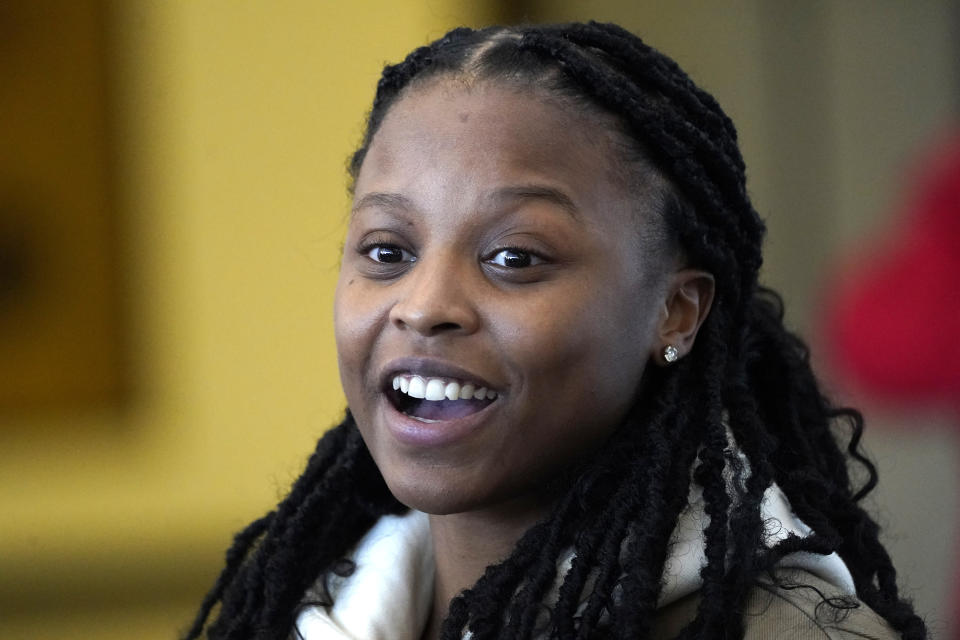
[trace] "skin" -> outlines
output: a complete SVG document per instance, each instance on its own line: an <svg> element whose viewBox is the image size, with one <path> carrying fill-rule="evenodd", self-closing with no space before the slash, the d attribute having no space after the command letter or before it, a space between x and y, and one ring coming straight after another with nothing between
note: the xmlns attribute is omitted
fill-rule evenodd
<svg viewBox="0 0 960 640"><path fill-rule="evenodd" d="M639 234L636 196L623 182L610 131L598 119L545 99L497 85L440 79L412 89L393 106L374 138L358 176L335 303L335 323L341 379L349 403L365 441L392 492L404 504L429 513L437 564L434 610L423 637L434 638L451 599L478 579L487 565L504 560L525 530L546 514L553 500L550 481L609 437L636 399L644 370L650 361L663 366L662 349L668 343L687 353L712 299L712 277L702 272L681 268L669 247L650 247L644 236L654 237L654 215L642 214ZM397 426L403 419L385 394L385 379L397 359L410 357L457 368L488 383L499 395L470 429L457 429L455 438L424 444L398 439Z"/></svg>

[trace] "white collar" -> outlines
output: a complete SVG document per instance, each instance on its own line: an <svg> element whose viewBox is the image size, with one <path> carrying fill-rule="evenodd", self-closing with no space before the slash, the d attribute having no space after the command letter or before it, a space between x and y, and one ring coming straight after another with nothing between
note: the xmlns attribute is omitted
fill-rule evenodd
<svg viewBox="0 0 960 640"><path fill-rule="evenodd" d="M389 515L381 517L372 529L360 540L351 557L356 567L351 576L344 578L330 574L320 579L327 581L327 590L334 601L331 607L307 606L297 618L296 625L304 640L419 640L433 604L434 558L428 518L425 513L412 510L401 516ZM323 590L320 582L313 590ZM308 592L307 599L315 599Z"/></svg>
<svg viewBox="0 0 960 640"><path fill-rule="evenodd" d="M305 640L419 640L432 605L434 570L433 550L427 514L412 510L403 516L383 516L359 542L351 557L357 567L349 578L330 575L326 579L333 606L307 606L298 617L295 625ZM662 607L698 590L701 585L700 570L705 562L703 530L708 521L700 488L692 485L688 505L681 514L673 534L664 572L665 582L657 605ZM805 538L812 530L794 515L786 498L777 485L773 484L765 492L761 507L761 516L766 523L765 542L769 548L792 533ZM835 585L842 594L855 595L854 579L838 554L822 555L799 551L785 557L779 566L804 569ZM562 563L559 575L564 575L573 557L572 550Z"/></svg>

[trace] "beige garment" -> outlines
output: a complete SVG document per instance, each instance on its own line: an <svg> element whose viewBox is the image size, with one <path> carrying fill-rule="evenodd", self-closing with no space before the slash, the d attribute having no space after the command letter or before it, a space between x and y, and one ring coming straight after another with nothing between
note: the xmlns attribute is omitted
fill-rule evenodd
<svg viewBox="0 0 960 640"><path fill-rule="evenodd" d="M813 588L802 587L785 589L768 582L760 582L750 595L745 606L744 621L746 640L788 639L794 640L886 640L900 638L899 634L879 615L861 602L856 609L838 610L824 602L818 591L828 597L840 596L836 587L809 572L794 569L786 570L776 570L776 577L785 584L808 585ZM693 593L660 609L652 636L654 640L674 638L684 626L694 619L699 601L699 593Z"/></svg>

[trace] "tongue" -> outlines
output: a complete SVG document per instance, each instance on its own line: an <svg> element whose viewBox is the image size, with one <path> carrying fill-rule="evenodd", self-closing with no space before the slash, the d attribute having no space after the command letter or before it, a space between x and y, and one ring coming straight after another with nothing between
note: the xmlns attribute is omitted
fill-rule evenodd
<svg viewBox="0 0 960 640"><path fill-rule="evenodd" d="M435 420L439 421L456 419L470 415L481 410L491 402L487 400L453 400L431 401L423 400L417 403L406 411L409 415L427 420Z"/></svg>

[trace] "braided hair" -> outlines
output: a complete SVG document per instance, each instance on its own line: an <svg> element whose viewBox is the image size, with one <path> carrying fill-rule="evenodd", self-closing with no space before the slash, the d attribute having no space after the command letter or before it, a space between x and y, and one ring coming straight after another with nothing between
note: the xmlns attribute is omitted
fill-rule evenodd
<svg viewBox="0 0 960 640"><path fill-rule="evenodd" d="M857 451L864 424L857 410L833 406L817 386L805 344L784 327L781 298L757 284L764 225L750 203L734 125L711 96L694 85L677 64L618 26L592 23L453 31L383 70L363 141L349 165L355 179L376 133L392 105L416 84L447 75L506 83L570 100L583 109L604 114L668 184L658 203L664 224L689 266L708 271L716 280L714 305L689 356L670 367L650 370L640 400L607 443L571 471L550 514L524 534L507 560L488 568L476 584L452 600L441 637L459 640L468 627L475 638L644 638L652 628L671 536L693 482L701 488L709 522L704 532L706 560L696 617L679 633L682 638L743 637L742 607L757 578L790 552L838 553L850 570L859 597L908 639L926 638L925 625L898 593L895 570L878 537L879 527L858 504L877 482L874 466ZM305 593L321 576L337 571L340 561L380 516L406 510L389 492L349 412L341 424L326 433L288 496L275 509L237 535L225 565L185 638L279 638L289 634ZM768 550L760 508L764 492L775 481L798 516L816 532L807 538L791 536ZM743 484L730 488L723 472L736 462L728 444L730 431L751 466ZM858 489L850 478L847 461L859 463L867 480ZM570 548L575 552L568 572L558 577L558 559ZM560 586L544 629L543 604L559 580Z"/></svg>

